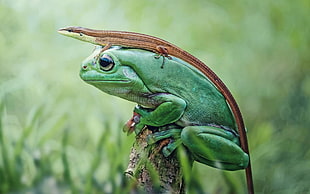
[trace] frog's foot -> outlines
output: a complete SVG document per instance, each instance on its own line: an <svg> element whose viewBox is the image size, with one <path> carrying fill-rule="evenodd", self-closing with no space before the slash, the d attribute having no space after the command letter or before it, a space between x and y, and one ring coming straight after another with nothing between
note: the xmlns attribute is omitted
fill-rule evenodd
<svg viewBox="0 0 310 194"><path fill-rule="evenodd" d="M141 106L137 105L134 110L133 112L133 116L126 122L123 128L123 132L127 133L127 135L129 135L134 132L135 132L136 135L140 134L142 131L146 126L146 124L140 121L143 120L142 117L145 117L150 114L151 110L150 109L142 108Z"/></svg>
<svg viewBox="0 0 310 194"><path fill-rule="evenodd" d="M169 138L172 138L168 144L167 145L163 147L162 151L165 157L167 157L182 143L181 138L181 129L168 129L168 130L157 132L148 135L147 139L147 143L149 144L153 144L161 140Z"/></svg>
<svg viewBox="0 0 310 194"><path fill-rule="evenodd" d="M127 133L127 135L130 135L134 130L136 134L139 134L145 126L146 125L141 124L140 121L140 117L141 117L139 113L134 112L132 118L128 120L125 124L123 128L123 132Z"/></svg>
<svg viewBox="0 0 310 194"><path fill-rule="evenodd" d="M175 141L169 143L167 146L163 147L162 152L166 158L167 157L170 156L175 149L180 145L182 144L182 140L181 139L178 139L174 140Z"/></svg>
<svg viewBox="0 0 310 194"><path fill-rule="evenodd" d="M166 139L172 137L175 139L175 138L179 139L181 136L181 129L168 129L168 130L157 132L156 132L152 134L148 135L147 139L147 143L149 144L153 144L161 140Z"/></svg>

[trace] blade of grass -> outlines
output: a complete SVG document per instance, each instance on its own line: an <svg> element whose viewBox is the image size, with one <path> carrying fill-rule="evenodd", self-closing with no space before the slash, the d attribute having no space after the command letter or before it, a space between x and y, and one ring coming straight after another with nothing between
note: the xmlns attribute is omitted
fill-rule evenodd
<svg viewBox="0 0 310 194"><path fill-rule="evenodd" d="M21 134L19 139L14 149L13 162L14 163L20 168L22 164L21 159L22 161L21 155L22 157L22 152L24 151L25 143L30 134L33 132L36 127L37 124L41 114L42 114L42 107L37 107L33 108L29 115L27 123L24 129ZM18 174L22 174L20 171L20 173L16 172ZM18 168L14 168L17 170L18 170Z"/></svg>
<svg viewBox="0 0 310 194"><path fill-rule="evenodd" d="M108 125L106 125L105 131L104 129L97 145L97 148L95 156L88 171L86 175L86 182L84 190L85 193L92 193L93 181L94 176L95 172L99 165L101 161L102 151L103 148L107 138L109 137L110 133L110 129Z"/></svg>
<svg viewBox="0 0 310 194"><path fill-rule="evenodd" d="M71 192L73 193L77 193L77 190L72 180L71 176L70 167L66 151L67 146L68 142L68 136L69 130L67 127L64 131L64 134L62 140L62 156L61 154L62 159L62 163L64 168L63 177L66 183L67 182L70 186Z"/></svg>
<svg viewBox="0 0 310 194"><path fill-rule="evenodd" d="M48 141L50 139L58 132L64 128L65 124L68 120L68 119L67 115L60 115L55 121L54 119L52 123L48 123L48 128L43 135L42 135L37 144L38 147L42 147L44 143Z"/></svg>
<svg viewBox="0 0 310 194"><path fill-rule="evenodd" d="M0 189L0 193L6 193L10 187L10 183L12 171L11 166L9 161L9 157L7 151L6 143L4 141L3 125L2 121L3 117L4 105L1 101L0 104L0 142L2 157L3 166L1 169L1 179L0 183L1 185Z"/></svg>

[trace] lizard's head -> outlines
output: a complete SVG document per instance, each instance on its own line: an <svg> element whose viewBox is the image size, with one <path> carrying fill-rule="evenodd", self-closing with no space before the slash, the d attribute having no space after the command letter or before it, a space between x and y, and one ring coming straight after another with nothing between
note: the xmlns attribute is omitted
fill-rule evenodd
<svg viewBox="0 0 310 194"><path fill-rule="evenodd" d="M72 26L70 27L62 28L58 30L58 34L59 33L63 35L77 39L82 41L89 42L94 44L95 42L96 37L92 36L91 30L86 28L80 27Z"/></svg>

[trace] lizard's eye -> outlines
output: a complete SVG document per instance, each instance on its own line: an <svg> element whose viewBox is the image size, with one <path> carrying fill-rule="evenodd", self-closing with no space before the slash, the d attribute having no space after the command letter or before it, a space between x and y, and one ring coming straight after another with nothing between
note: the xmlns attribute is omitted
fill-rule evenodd
<svg viewBox="0 0 310 194"><path fill-rule="evenodd" d="M106 55L104 55L100 57L98 63L99 61L100 69L104 71L108 71L112 69L114 66L115 65L113 59L109 56L105 54Z"/></svg>

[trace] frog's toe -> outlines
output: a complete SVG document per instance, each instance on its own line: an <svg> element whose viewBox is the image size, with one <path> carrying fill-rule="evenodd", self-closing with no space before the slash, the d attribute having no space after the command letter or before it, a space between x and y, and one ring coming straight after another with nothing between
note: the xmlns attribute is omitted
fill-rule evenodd
<svg viewBox="0 0 310 194"><path fill-rule="evenodd" d="M142 123L139 123L135 125L134 130L136 135L138 135L142 132L145 127L146 126Z"/></svg>
<svg viewBox="0 0 310 194"><path fill-rule="evenodd" d="M147 140L146 138L148 145L149 145L153 144L157 142L155 137L153 136L155 135L150 134L147 136Z"/></svg>
<svg viewBox="0 0 310 194"><path fill-rule="evenodd" d="M162 151L163 155L166 157L170 156L173 151L174 150L170 150L167 146L163 148Z"/></svg>
<svg viewBox="0 0 310 194"><path fill-rule="evenodd" d="M148 135L147 140L148 144L153 144L161 140L169 138L178 139L180 139L181 135L181 130L179 129L168 129L170 130L159 131L161 132L156 132L152 134Z"/></svg>
<svg viewBox="0 0 310 194"><path fill-rule="evenodd" d="M165 157L166 157L170 156L175 149L180 145L182 144L182 143L181 139L178 139L170 143L162 149L162 152Z"/></svg>

